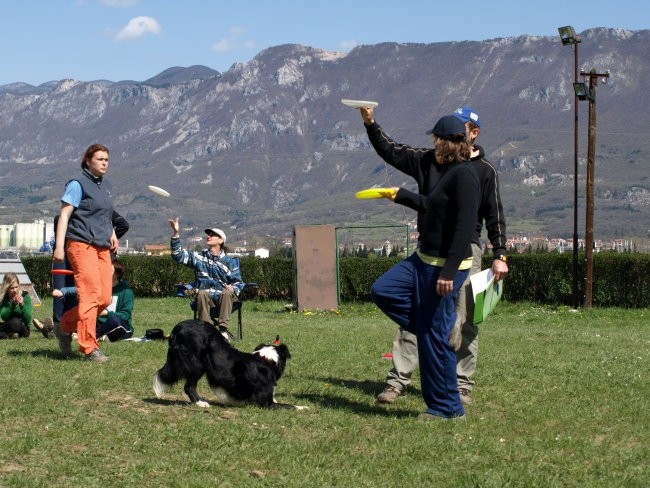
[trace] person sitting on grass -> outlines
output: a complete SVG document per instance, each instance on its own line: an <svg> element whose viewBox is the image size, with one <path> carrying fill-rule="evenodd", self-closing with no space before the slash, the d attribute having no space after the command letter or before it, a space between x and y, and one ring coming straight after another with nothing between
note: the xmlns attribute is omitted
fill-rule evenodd
<svg viewBox="0 0 650 488"><path fill-rule="evenodd" d="M16 338L23 337L29 337L30 333L29 325L32 321L32 303L30 295L26 291L22 291L19 282L17 275L14 273L6 273L0 288L0 339Z"/></svg>
<svg viewBox="0 0 650 488"><path fill-rule="evenodd" d="M134 293L127 281L122 280L124 273L124 265L114 257L113 264L112 287L112 298L110 306L99 313L97 320L96 334L99 340L108 340L112 342L132 337L134 330L132 319L132 315L134 304ZM53 290L53 296L59 298L76 298L77 291L76 287L66 287Z"/></svg>

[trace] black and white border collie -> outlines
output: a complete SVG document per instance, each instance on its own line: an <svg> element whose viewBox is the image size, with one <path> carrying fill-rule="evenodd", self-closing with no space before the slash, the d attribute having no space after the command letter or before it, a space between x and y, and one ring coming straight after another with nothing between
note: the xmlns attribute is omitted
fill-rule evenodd
<svg viewBox="0 0 650 488"><path fill-rule="evenodd" d="M249 403L266 408L304 408L291 405L278 403L275 399L275 387L285 368L287 360L291 357L287 346L280 343L278 339L269 345L262 344L256 347L253 353L242 352L231 346L228 342L214 326L199 320L186 320L177 324L171 332L166 364L154 374L153 388L158 399L176 382L185 379L184 390L191 402L205 409L211 405L198 395L196 387L200 378L206 375L208 383L218 402L223 405L239 406Z"/></svg>

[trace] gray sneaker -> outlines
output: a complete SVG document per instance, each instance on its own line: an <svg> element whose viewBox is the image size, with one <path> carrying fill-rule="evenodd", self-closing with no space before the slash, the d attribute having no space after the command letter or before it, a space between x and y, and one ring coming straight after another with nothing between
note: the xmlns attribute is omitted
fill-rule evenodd
<svg viewBox="0 0 650 488"><path fill-rule="evenodd" d="M95 362L103 363L107 362L111 359L103 353L100 349L95 349L90 353L86 355L86 359L90 361Z"/></svg>
<svg viewBox="0 0 650 488"><path fill-rule="evenodd" d="M69 356L73 355L71 345L72 338L70 333L64 332L61 328L60 323L56 322L58 323L54 323L54 333L58 340L60 349L64 355Z"/></svg>
<svg viewBox="0 0 650 488"><path fill-rule="evenodd" d="M390 404L394 403L397 398L401 396L405 396L406 394L405 392L395 387L388 385L377 397L377 402L379 403Z"/></svg>

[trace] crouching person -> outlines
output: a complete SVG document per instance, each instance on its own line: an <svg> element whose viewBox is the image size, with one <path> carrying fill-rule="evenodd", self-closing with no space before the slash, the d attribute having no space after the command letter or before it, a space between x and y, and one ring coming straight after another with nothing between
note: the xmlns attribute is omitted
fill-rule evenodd
<svg viewBox="0 0 650 488"><path fill-rule="evenodd" d="M21 337L28 337L30 333L29 325L32 321L32 303L31 298L27 292L22 291L16 273L6 273L0 288L0 339L16 338Z"/></svg>

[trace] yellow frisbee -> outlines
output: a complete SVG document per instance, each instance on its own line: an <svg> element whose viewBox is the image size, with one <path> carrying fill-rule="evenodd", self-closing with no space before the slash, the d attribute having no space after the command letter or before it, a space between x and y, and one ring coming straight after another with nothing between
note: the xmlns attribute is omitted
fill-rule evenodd
<svg viewBox="0 0 650 488"><path fill-rule="evenodd" d="M355 193L355 197L358 199L375 199L380 198L389 197L393 196L396 192L393 188L369 188Z"/></svg>

